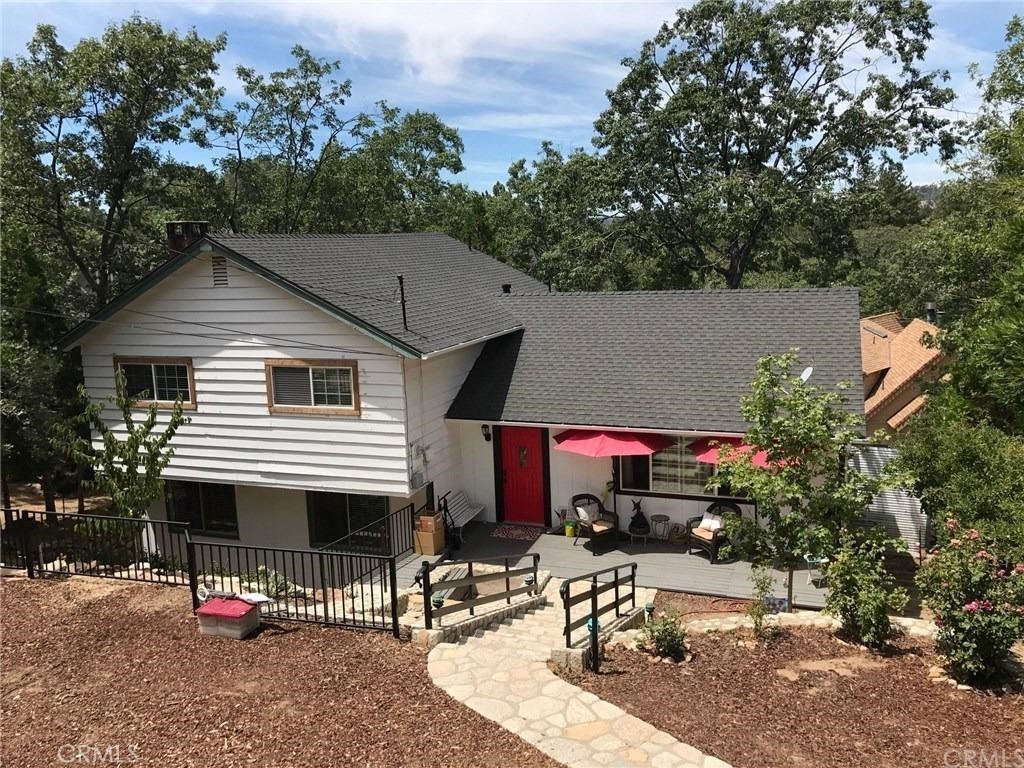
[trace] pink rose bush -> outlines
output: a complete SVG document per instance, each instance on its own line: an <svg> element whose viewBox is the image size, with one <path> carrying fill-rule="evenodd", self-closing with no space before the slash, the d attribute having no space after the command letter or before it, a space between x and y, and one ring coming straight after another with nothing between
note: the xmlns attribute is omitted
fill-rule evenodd
<svg viewBox="0 0 1024 768"><path fill-rule="evenodd" d="M924 602L936 615L938 650L944 655L953 676L965 682L984 682L998 676L1013 644L1024 637L1024 563L1013 564L1001 556L997 545L983 541L977 530L972 529L950 539L919 571L917 580ZM958 521L951 519L945 523L949 534L960 531Z"/></svg>

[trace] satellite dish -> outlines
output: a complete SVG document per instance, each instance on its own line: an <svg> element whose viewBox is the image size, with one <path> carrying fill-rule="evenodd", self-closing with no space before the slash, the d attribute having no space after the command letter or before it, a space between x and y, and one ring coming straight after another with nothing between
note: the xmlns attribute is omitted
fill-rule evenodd
<svg viewBox="0 0 1024 768"><path fill-rule="evenodd" d="M806 383L810 378L813 372L813 367L809 366L804 369L800 375L800 378L803 383Z"/></svg>

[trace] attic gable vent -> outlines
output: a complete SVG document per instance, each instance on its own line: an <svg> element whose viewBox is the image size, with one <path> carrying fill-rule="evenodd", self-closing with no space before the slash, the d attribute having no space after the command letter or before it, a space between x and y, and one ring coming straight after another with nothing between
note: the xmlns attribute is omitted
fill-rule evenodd
<svg viewBox="0 0 1024 768"><path fill-rule="evenodd" d="M212 258L212 267L213 287L228 286L229 282L226 261L225 257L221 255L214 255Z"/></svg>

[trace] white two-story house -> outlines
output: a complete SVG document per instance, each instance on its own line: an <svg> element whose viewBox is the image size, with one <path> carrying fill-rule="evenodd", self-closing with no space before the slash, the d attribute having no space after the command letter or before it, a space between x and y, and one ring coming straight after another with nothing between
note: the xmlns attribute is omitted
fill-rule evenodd
<svg viewBox="0 0 1024 768"><path fill-rule="evenodd" d="M131 392L166 409L180 397L191 419L173 439L174 455L165 474L165 497L150 509L152 518L189 521L198 536L272 547L319 547L410 503L421 506L432 496L459 489L484 510L482 518L548 526L576 492L646 499L645 510L681 520L709 502L703 485L713 467L697 462L688 447L696 438L743 435L739 404L759 356L798 346L824 386L860 375L857 294L851 289L558 294L526 275L443 234L323 235L206 235L204 227L188 222L169 225L174 245L169 260L64 337L63 348L80 347L86 386L94 400L113 395L115 369L123 369ZM551 449L558 434L570 429L641 430L671 437L671 448L626 461L594 459ZM104 410L114 431L125 428L113 407ZM857 395L850 410L863 411Z"/></svg>

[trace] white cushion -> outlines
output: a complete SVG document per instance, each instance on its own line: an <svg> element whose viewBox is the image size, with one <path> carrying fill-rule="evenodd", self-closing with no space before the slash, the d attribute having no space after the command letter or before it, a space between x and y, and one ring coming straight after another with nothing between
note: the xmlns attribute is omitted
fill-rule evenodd
<svg viewBox="0 0 1024 768"><path fill-rule="evenodd" d="M576 512L578 519L584 522L590 522L591 518L589 512L585 508L581 506L576 506Z"/></svg>
<svg viewBox="0 0 1024 768"><path fill-rule="evenodd" d="M723 526L723 520L722 516L705 512L701 521L698 527L702 529L714 532L721 529Z"/></svg>

